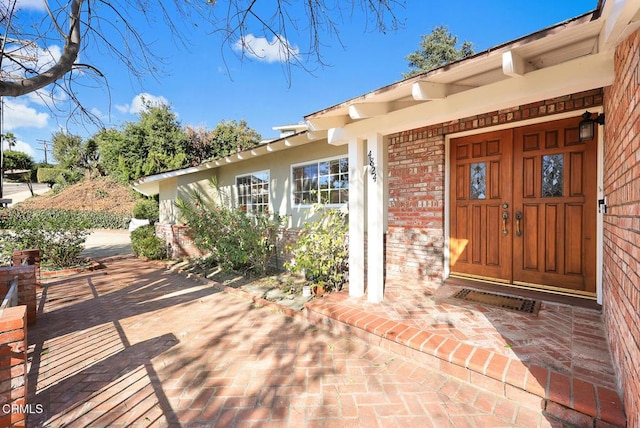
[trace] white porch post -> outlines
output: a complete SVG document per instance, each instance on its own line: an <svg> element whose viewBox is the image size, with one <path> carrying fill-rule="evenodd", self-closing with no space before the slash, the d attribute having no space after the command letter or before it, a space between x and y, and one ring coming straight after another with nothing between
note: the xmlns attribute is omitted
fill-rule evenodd
<svg viewBox="0 0 640 428"><path fill-rule="evenodd" d="M364 295L364 236L365 206L364 199L365 185L364 181L365 175L365 169L364 165L365 153L363 140L356 138L348 141L349 185L349 262L349 295L355 297L360 297Z"/></svg>
<svg viewBox="0 0 640 428"><path fill-rule="evenodd" d="M382 302L384 295L384 185L386 171L384 147L382 135L376 133L368 136L367 141L367 157L366 161L368 165L367 184L367 279L368 301L374 303Z"/></svg>

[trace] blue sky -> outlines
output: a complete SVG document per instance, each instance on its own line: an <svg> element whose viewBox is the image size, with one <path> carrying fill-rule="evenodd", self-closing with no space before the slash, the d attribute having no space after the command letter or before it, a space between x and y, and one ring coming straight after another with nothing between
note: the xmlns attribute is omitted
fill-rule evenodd
<svg viewBox="0 0 640 428"><path fill-rule="evenodd" d="M403 24L398 30L381 33L366 28L366 23L360 11L356 9L352 17L347 15L339 28L342 47L335 37L323 36L322 54L325 67L310 63L311 73L294 66L289 75L277 56L273 62L237 56L231 47L221 48L221 37L201 27L186 34L191 44L188 49L175 42L164 24L158 22L148 25L143 19L138 29L145 40L162 59L162 71L158 78L145 78L141 83L129 75L127 68L112 59L90 52L83 58L95 65L107 76L110 91L99 85L93 88L79 88L78 94L85 106L100 115L107 126L119 127L126 122L137 120L136 108L140 93L169 103L183 125L201 126L212 129L221 120L244 119L267 139L278 135L271 127L301 122L303 116L376 89L401 79L401 73L407 71L406 55L417 49L421 35L430 33L435 26L446 25L460 40L471 41L477 53L595 9L598 0L542 0L532 1L406 0L406 8L399 8L394 12ZM5 99L4 131L16 134L19 149L30 154L39 162L44 156L40 140L51 140L52 133L68 125L31 96ZM18 0L23 7L22 16L38 16L40 0ZM287 35L289 44L305 49L303 36L290 29ZM81 127L71 124L69 130L86 138L98 129ZM226 2L218 0L217 8ZM255 28L256 38L262 36Z"/></svg>

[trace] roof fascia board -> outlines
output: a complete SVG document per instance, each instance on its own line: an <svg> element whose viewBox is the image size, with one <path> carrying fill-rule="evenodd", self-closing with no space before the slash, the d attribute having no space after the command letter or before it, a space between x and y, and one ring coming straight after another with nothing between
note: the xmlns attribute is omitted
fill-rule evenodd
<svg viewBox="0 0 640 428"><path fill-rule="evenodd" d="M568 29L579 28L592 22L594 17L594 12L592 11L579 16L554 25L536 32L496 46L476 54L470 57L447 64L439 68L377 89L369 93L352 98L343 102L309 114L305 116L306 122L311 124L318 123L318 128L325 129L344 125L330 125L323 122L326 117L336 121L341 117L336 113L352 104L360 102L371 102L371 98L381 94L399 90L406 86L412 87L413 83L435 79L442 74L448 74L455 70L456 74L477 73L478 65L487 62L495 62L498 67L502 67L502 53L515 50L519 47L547 37L562 37L562 33ZM627 0L636 2L640 0Z"/></svg>
<svg viewBox="0 0 640 428"><path fill-rule="evenodd" d="M347 124L347 120L346 116L326 116L328 117L311 118L307 119L307 123L309 127L310 131L321 130L325 130L330 128L339 127L343 126Z"/></svg>
<svg viewBox="0 0 640 428"><path fill-rule="evenodd" d="M131 185L134 190L148 197L155 195L159 193L159 184L158 180L153 182L146 182L134 184Z"/></svg>
<svg viewBox="0 0 640 428"><path fill-rule="evenodd" d="M159 185L152 186L152 183L158 183L162 181L181 176L197 173L206 170L214 169L224 165L265 155L273 152L287 149L292 147L310 143L319 139L326 138L327 131L312 134L304 131L299 133L292 135L227 156L222 158L211 160L197 166L159 173L154 175L143 177L131 183L131 186L137 191L148 196L151 194L157 194L159 190ZM143 190L145 189L154 189L152 190Z"/></svg>
<svg viewBox="0 0 640 428"><path fill-rule="evenodd" d="M371 119L367 119L338 128L329 131L329 144L340 145L357 138L365 138L374 131L385 135L435 124L542 100L610 85L613 81L614 74L612 56L607 52L583 57L551 67L530 72L517 79L507 79L488 85L452 95L444 99L431 101Z"/></svg>
<svg viewBox="0 0 640 428"><path fill-rule="evenodd" d="M600 37L600 51L614 49L617 44L640 26L639 22L640 0L609 0L605 2L602 17L605 22L603 30Z"/></svg>

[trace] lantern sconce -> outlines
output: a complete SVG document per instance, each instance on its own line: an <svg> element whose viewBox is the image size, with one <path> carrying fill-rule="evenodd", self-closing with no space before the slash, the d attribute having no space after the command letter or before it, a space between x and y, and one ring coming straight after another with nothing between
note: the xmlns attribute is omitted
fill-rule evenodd
<svg viewBox="0 0 640 428"><path fill-rule="evenodd" d="M590 118L596 113L592 113L587 110L582 116L583 120L579 124L579 141L582 142L592 140L594 137L594 124L597 123L604 126L605 118L604 112L600 114L594 119Z"/></svg>

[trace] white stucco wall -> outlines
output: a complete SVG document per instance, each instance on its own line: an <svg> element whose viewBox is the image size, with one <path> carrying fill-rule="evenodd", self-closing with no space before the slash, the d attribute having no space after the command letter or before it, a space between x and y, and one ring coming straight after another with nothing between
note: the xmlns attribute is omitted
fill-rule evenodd
<svg viewBox="0 0 640 428"><path fill-rule="evenodd" d="M209 196L209 203L218 203L222 200L229 201L234 205L237 201L237 191L235 187L236 177L242 175L268 170L270 175L269 197L270 211L287 217L287 226L296 228L301 227L306 220L310 218L311 206L296 206L293 202L291 181L292 177L291 165L340 156L347 156L347 146L334 146L327 144L326 139L283 150L208 170L180 176L160 182L160 222L165 223L179 223L178 212L174 205L176 198L186 198L192 190L196 190ZM211 177L215 177L218 187L223 194L221 199L209 182Z"/></svg>

